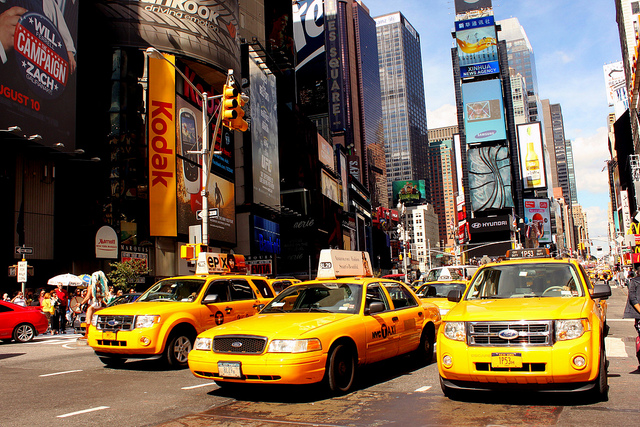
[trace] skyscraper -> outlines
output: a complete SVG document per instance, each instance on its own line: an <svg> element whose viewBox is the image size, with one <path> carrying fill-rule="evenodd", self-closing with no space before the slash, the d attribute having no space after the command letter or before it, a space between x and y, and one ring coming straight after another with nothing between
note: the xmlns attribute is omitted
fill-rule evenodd
<svg viewBox="0 0 640 427"><path fill-rule="evenodd" d="M403 180L425 180L427 190L430 186L428 178L428 147L427 124L422 65L420 49L420 36L403 15L399 11L391 14L376 17L380 80L382 92L382 107L387 176L387 188L390 196L392 192L392 182ZM430 201L430 196L428 192L426 196Z"/></svg>

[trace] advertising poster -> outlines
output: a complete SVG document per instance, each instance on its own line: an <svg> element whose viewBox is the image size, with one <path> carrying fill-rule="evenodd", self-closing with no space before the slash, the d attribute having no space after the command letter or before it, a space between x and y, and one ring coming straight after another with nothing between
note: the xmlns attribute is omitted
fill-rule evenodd
<svg viewBox="0 0 640 427"><path fill-rule="evenodd" d="M418 205L426 200L425 180L407 180L405 181L394 181L392 184L392 191L395 206L399 201L407 205Z"/></svg>
<svg viewBox="0 0 640 427"><path fill-rule="evenodd" d="M326 166L333 170L335 169L334 152L332 145L325 140L319 133L318 135L318 157L321 162Z"/></svg>
<svg viewBox="0 0 640 427"><path fill-rule="evenodd" d="M321 190L323 195L336 203L340 203L338 182L327 173L326 171L322 170L321 173Z"/></svg>
<svg viewBox="0 0 640 427"><path fill-rule="evenodd" d="M628 96L626 86L626 82L624 69L622 61L620 61L609 64L603 66L607 95L608 105L614 107L615 116L617 120L629 107Z"/></svg>
<svg viewBox="0 0 640 427"><path fill-rule="evenodd" d="M524 190L546 187L546 178L543 147L542 143L541 126L539 122L517 125L517 129L520 153L520 164Z"/></svg>
<svg viewBox="0 0 640 427"><path fill-rule="evenodd" d="M150 236L177 236L176 175L176 162L175 83L174 56L166 55L167 60L149 58L149 99L148 106L150 119L148 124L149 166L149 194Z"/></svg>
<svg viewBox="0 0 640 427"><path fill-rule="evenodd" d="M456 14L462 14L471 11L492 8L492 4L491 0L454 0Z"/></svg>
<svg viewBox="0 0 640 427"><path fill-rule="evenodd" d="M513 207L511 183L511 167L507 146L489 146L487 147L470 148L467 153L468 159L467 165L468 169L468 178L472 211L480 211Z"/></svg>
<svg viewBox="0 0 640 427"><path fill-rule="evenodd" d="M219 216L209 217L209 237L210 241L218 241L236 245L235 202L235 187L233 183L221 177L211 174L210 173L208 183L208 189L209 193L208 202L208 208L218 208Z"/></svg>
<svg viewBox="0 0 640 427"><path fill-rule="evenodd" d="M189 225L198 225L200 221L196 217L196 212L202 209L202 197L200 193L202 182L201 154L190 154L189 151L196 151L201 149L202 143L202 114L181 97L176 97L176 183L178 226L178 233L188 234Z"/></svg>
<svg viewBox="0 0 640 427"><path fill-rule="evenodd" d="M322 0L301 0L293 3L293 33L297 58L297 63L295 68L298 93L298 102L303 112L308 115L328 113L326 61L324 9Z"/></svg>
<svg viewBox="0 0 640 427"><path fill-rule="evenodd" d="M249 57L250 89L249 97L250 103L252 154L253 193L253 203L262 203L268 206L275 206L280 205L280 184L278 142L278 119L277 102L276 79L259 57L250 48Z"/></svg>
<svg viewBox="0 0 640 427"><path fill-rule="evenodd" d="M538 243L552 243L550 213L550 202L546 199L524 199L524 207L525 223L534 225L537 230L541 230L542 234L538 239Z"/></svg>
<svg viewBox="0 0 640 427"><path fill-rule="evenodd" d="M459 61L461 79L499 73L497 43L497 39L495 27L494 16L490 15L488 16L455 22L457 50Z"/></svg>
<svg viewBox="0 0 640 427"><path fill-rule="evenodd" d="M464 118L467 143L477 143L491 141L506 140L506 133L505 120L503 108L502 91L501 81L497 79L483 81L466 83L462 84L462 95L464 107Z"/></svg>
<svg viewBox="0 0 640 427"><path fill-rule="evenodd" d="M3 31L0 46L0 108L4 112L0 116L0 128L7 129L16 125L21 129L15 134L26 137L38 135L50 146L56 143L63 143L67 149L75 149L76 107L76 59L78 8L78 2L66 2L60 7L60 2L46 1L2 0L0 4L0 16L11 16L17 23ZM2 22L10 22L7 18Z"/></svg>
<svg viewBox="0 0 640 427"><path fill-rule="evenodd" d="M253 240L252 244L255 252L281 255L281 248L280 225L277 223L258 216L252 216L253 222Z"/></svg>
<svg viewBox="0 0 640 427"><path fill-rule="evenodd" d="M237 0L191 0L187 1L123 0L97 0L97 6L107 20L111 21L113 44L118 46L145 47L152 46L159 50L187 56L199 60L223 70L231 68L240 71L240 52L238 34L238 24L239 8Z"/></svg>

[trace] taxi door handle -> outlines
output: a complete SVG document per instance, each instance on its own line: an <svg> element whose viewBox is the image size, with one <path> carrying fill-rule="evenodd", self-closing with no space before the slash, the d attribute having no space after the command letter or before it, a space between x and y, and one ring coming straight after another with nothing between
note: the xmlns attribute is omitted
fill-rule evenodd
<svg viewBox="0 0 640 427"><path fill-rule="evenodd" d="M227 313L227 314L231 312L233 310L232 307L226 307L225 310Z"/></svg>
<svg viewBox="0 0 640 427"><path fill-rule="evenodd" d="M394 316L393 318L392 316L392 321L395 322L396 322L400 319L396 316Z"/></svg>

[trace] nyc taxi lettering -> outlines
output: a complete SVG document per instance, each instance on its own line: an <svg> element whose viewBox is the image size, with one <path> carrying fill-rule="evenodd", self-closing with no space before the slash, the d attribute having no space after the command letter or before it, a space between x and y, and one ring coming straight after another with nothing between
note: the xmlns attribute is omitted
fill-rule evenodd
<svg viewBox="0 0 640 427"><path fill-rule="evenodd" d="M396 325L388 326L385 324L383 324L380 330L372 332L372 338L374 339L381 338L386 339L388 336L396 334Z"/></svg>

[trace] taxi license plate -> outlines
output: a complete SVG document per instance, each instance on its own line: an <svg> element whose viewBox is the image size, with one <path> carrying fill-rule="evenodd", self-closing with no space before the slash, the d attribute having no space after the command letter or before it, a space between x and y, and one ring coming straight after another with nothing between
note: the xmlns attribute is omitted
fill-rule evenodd
<svg viewBox="0 0 640 427"><path fill-rule="evenodd" d="M492 353L491 360L491 366L494 368L522 368L522 353Z"/></svg>
<svg viewBox="0 0 640 427"><path fill-rule="evenodd" d="M103 340L115 340L116 338L116 333L114 332L106 331L105 333L104 331L102 336Z"/></svg>
<svg viewBox="0 0 640 427"><path fill-rule="evenodd" d="M241 378L241 367L240 362L218 362L218 372L221 377L226 378Z"/></svg>

